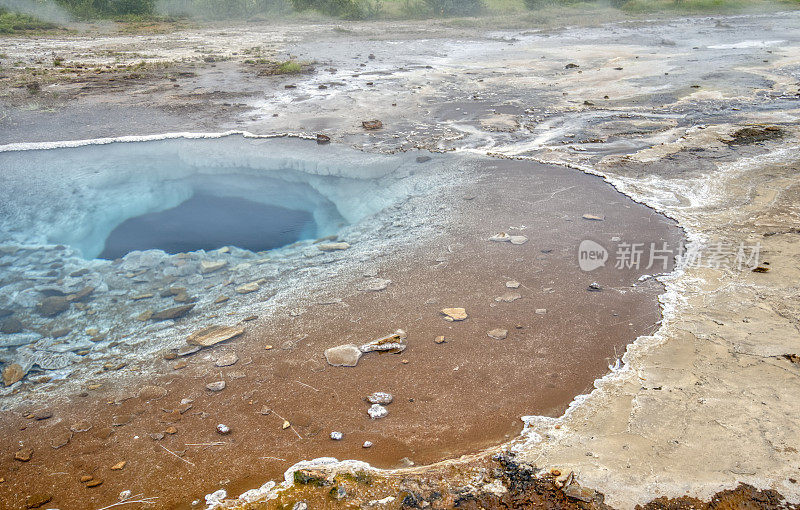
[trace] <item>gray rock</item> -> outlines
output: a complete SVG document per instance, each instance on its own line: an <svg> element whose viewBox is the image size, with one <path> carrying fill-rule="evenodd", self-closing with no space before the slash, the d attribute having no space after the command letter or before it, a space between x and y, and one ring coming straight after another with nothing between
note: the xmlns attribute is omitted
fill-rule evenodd
<svg viewBox="0 0 800 510"><path fill-rule="evenodd" d="M226 385L225 381L217 381L210 383L206 384L206 388L211 391L216 392L221 391L225 389Z"/></svg>

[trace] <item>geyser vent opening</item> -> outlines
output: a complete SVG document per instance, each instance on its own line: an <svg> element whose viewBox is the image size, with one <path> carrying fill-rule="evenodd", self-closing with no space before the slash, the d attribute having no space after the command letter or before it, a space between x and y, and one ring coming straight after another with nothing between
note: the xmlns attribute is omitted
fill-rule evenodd
<svg viewBox="0 0 800 510"><path fill-rule="evenodd" d="M171 254L217 249L227 245L255 252L268 250L291 244L300 240L311 238L316 234L317 228L313 215L307 211L251 201L243 198L215 196L203 193L193 196L175 207L130 218L118 225L106 238L104 248L97 258L115 259L137 250L159 249Z"/></svg>

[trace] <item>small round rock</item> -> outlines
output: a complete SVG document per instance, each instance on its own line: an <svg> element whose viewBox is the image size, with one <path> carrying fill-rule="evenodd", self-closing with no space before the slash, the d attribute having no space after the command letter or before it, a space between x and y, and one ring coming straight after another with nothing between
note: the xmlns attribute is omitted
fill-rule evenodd
<svg viewBox="0 0 800 510"><path fill-rule="evenodd" d="M216 428L217 432L221 435L226 435L230 434L231 430L227 425L221 423L216 426Z"/></svg>
<svg viewBox="0 0 800 510"><path fill-rule="evenodd" d="M374 444L370 441L365 441L362 446L364 447L362 448L371 448L373 445Z"/></svg>
<svg viewBox="0 0 800 510"><path fill-rule="evenodd" d="M341 432L335 431L330 433L330 437L332 440L339 441L343 439L343 433Z"/></svg>

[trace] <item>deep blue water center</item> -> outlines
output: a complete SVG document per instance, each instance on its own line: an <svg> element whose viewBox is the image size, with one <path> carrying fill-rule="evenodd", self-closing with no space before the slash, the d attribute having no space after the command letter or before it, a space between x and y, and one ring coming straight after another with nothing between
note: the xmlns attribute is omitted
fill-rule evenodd
<svg viewBox="0 0 800 510"><path fill-rule="evenodd" d="M104 248L98 258L117 259L135 250L160 249L171 254L201 250L211 250L227 246L234 246L255 252L277 248L314 235L316 228L313 216L309 212L254 202L246 199L198 194L173 208L128 219L116 227L107 238Z"/></svg>

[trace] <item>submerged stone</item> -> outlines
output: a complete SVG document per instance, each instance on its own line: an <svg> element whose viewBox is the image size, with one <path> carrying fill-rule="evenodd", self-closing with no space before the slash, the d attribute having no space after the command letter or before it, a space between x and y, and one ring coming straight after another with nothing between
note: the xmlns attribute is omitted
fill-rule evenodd
<svg viewBox="0 0 800 510"><path fill-rule="evenodd" d="M163 320L176 319L182 317L194 308L195 304L187 304L189 305L184 305L166 309L152 314L150 319L160 321L158 320Z"/></svg>
<svg viewBox="0 0 800 510"><path fill-rule="evenodd" d="M9 365L3 369L2 376L4 386L10 386L15 383L22 379L26 373L20 365L16 363Z"/></svg>
<svg viewBox="0 0 800 510"><path fill-rule="evenodd" d="M54 317L62 313L68 309L70 305L70 301L64 296L52 296L44 298L40 303L37 304L36 309L39 314L46 317Z"/></svg>
<svg viewBox="0 0 800 510"><path fill-rule="evenodd" d="M194 332L186 340L188 345L195 345L203 347L208 347L230 339L240 335L244 333L244 329L230 326L214 325Z"/></svg>

